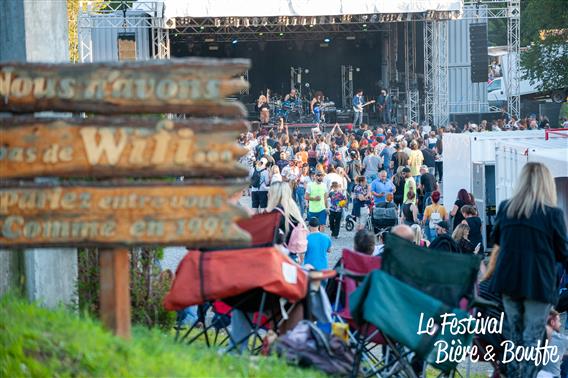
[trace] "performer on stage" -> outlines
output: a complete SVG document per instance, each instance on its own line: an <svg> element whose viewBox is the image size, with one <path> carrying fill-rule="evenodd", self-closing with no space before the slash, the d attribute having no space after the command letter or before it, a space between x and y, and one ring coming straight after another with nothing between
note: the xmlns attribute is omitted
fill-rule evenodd
<svg viewBox="0 0 568 378"><path fill-rule="evenodd" d="M352 105L353 105L354 115L353 126L359 126L362 124L363 118L363 107L365 103L363 95L363 90L359 89L360 90L357 90L356 94L353 98Z"/></svg>
<svg viewBox="0 0 568 378"><path fill-rule="evenodd" d="M319 124L321 121L321 104L323 100L323 93L320 91L316 91L310 103L310 108L311 112L314 116L315 123Z"/></svg>
<svg viewBox="0 0 568 378"><path fill-rule="evenodd" d="M382 123L389 124L391 123L392 101L391 96L387 94L386 90L381 90L381 93L377 100L377 109L379 112L379 121Z"/></svg>
<svg viewBox="0 0 568 378"><path fill-rule="evenodd" d="M292 88L290 92L290 93L285 96L284 101L288 101L294 103L295 103L299 100L296 89L294 88Z"/></svg>
<svg viewBox="0 0 568 378"><path fill-rule="evenodd" d="M260 96L257 101L257 109L259 112L259 117L261 124L265 125L269 123L270 116L268 99L267 96L261 95ZM268 90L267 93L268 95Z"/></svg>

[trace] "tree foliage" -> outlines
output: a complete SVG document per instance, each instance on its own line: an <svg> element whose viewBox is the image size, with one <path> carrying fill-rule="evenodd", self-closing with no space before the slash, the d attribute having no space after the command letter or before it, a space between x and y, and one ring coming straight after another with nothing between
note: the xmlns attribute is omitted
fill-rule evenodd
<svg viewBox="0 0 568 378"><path fill-rule="evenodd" d="M568 88L568 0L522 0L521 5L521 41L523 46L527 46L527 50L521 55L521 64L525 71L524 78L530 80L533 84L538 82L538 89L545 91L564 88Z"/></svg>

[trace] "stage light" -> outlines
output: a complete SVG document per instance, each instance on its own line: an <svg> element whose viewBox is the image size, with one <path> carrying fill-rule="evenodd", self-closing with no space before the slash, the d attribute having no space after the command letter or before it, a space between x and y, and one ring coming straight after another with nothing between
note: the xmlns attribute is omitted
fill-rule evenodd
<svg viewBox="0 0 568 378"><path fill-rule="evenodd" d="M221 20L219 18L215 18L214 20L214 24L216 27L220 27L221 25Z"/></svg>
<svg viewBox="0 0 568 378"><path fill-rule="evenodd" d="M378 18L377 14L373 14L370 19L371 22L374 23L378 22Z"/></svg>
<svg viewBox="0 0 568 378"><path fill-rule="evenodd" d="M265 33L261 32L257 35L262 36L263 36L263 34Z"/></svg>
<svg viewBox="0 0 568 378"><path fill-rule="evenodd" d="M216 40L213 38L205 38L204 41L207 42L213 42Z"/></svg>
<svg viewBox="0 0 568 378"><path fill-rule="evenodd" d="M368 19L368 16L366 15L362 15L361 18L364 22L365 21Z"/></svg>
<svg viewBox="0 0 568 378"><path fill-rule="evenodd" d="M310 21L311 25L313 26L317 24L317 19L316 17L312 17Z"/></svg>
<svg viewBox="0 0 568 378"><path fill-rule="evenodd" d="M200 30L204 30L204 26L202 26L201 25Z"/></svg>
<svg viewBox="0 0 568 378"><path fill-rule="evenodd" d="M252 25L255 27L258 27L259 25L259 19L256 17L254 17L252 21Z"/></svg>
<svg viewBox="0 0 568 378"><path fill-rule="evenodd" d="M336 22L336 18L335 17L331 17L330 20L330 24L335 24Z"/></svg>
<svg viewBox="0 0 568 378"><path fill-rule="evenodd" d="M305 74L309 74L310 70L309 69L305 69L304 72Z"/></svg>
<svg viewBox="0 0 568 378"><path fill-rule="evenodd" d="M355 70L356 72L360 72L360 68L358 66Z"/></svg>
<svg viewBox="0 0 568 378"><path fill-rule="evenodd" d="M232 39L232 44L235 45L239 42L237 41L239 40L235 39L233 41Z"/></svg>
<svg viewBox="0 0 568 378"><path fill-rule="evenodd" d="M329 37L325 37L327 38L324 38L324 42L326 43L330 43L331 39Z"/></svg>
<svg viewBox="0 0 568 378"><path fill-rule="evenodd" d="M245 18L244 21L244 25L245 27L249 27L250 25L250 23L249 18Z"/></svg>
<svg viewBox="0 0 568 378"><path fill-rule="evenodd" d="M303 25L305 26L307 23L307 17L306 19L305 17L301 19L302 26Z"/></svg>
<svg viewBox="0 0 568 378"><path fill-rule="evenodd" d="M219 46L213 45L211 46L209 46L209 50L210 50L214 51L219 50Z"/></svg>
<svg viewBox="0 0 568 378"><path fill-rule="evenodd" d="M292 20L292 25L295 26L297 25L298 21L296 17L293 17Z"/></svg>
<svg viewBox="0 0 568 378"><path fill-rule="evenodd" d="M325 16L321 16L319 20L320 25L321 24L325 24L326 23L326 19Z"/></svg>
<svg viewBox="0 0 568 378"><path fill-rule="evenodd" d="M265 17L263 17L262 20L262 24L263 26L267 26L268 22L268 19Z"/></svg>
<svg viewBox="0 0 568 378"><path fill-rule="evenodd" d="M312 24L308 26L311 28L313 28L315 26Z"/></svg>
<svg viewBox="0 0 568 378"><path fill-rule="evenodd" d="M354 36L348 36L347 35L346 40L354 40L357 38Z"/></svg>
<svg viewBox="0 0 568 378"><path fill-rule="evenodd" d="M365 28L367 27L367 26L366 22L365 24L362 25L364 29Z"/></svg>
<svg viewBox="0 0 568 378"><path fill-rule="evenodd" d="M239 27L240 25L240 18L236 18L234 21L234 23L235 27Z"/></svg>
<svg viewBox="0 0 568 378"><path fill-rule="evenodd" d="M279 36L283 36L284 34L285 33L281 32L280 31Z"/></svg>

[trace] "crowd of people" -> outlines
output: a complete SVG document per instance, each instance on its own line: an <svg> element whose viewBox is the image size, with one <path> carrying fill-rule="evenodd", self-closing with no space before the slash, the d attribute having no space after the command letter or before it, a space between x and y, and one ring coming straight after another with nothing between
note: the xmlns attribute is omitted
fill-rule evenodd
<svg viewBox="0 0 568 378"><path fill-rule="evenodd" d="M327 269L333 239L339 236L342 220L347 214L357 221L357 231L354 238L354 251L380 256L383 246L383 234L377 234L368 219L372 216L372 208L390 204L397 209L398 223L388 231L421 246L458 253L483 254L482 225L473 196L465 188L456 193L443 193L443 133L451 131L468 132L482 131L486 126L471 125L454 131L452 126L429 131L415 124L408 128L386 125L376 127L342 128L337 124L326 134L317 128L305 133L298 131L290 132L286 126L271 130L261 129L242 136L240 142L249 151L242 161L250 167L251 186L250 191L253 212L273 211L277 206L284 215L281 227L283 245L293 237L287 225L305 224L309 232L305 256L290 255L309 269ZM564 353L568 348L568 340L560 331L559 312L565 312L568 306L552 308L560 299L568 302L568 258L566 228L562 211L557 207L555 183L547 168L540 163L528 163L524 168L514 196L500 205L491 237L494 244L489 264L482 264L483 277L480 283L485 295L496 299L505 313L509 327L507 338L521 346L535 346L545 336ZM515 362L508 365L508 377L559 377L561 359L544 367L529 362ZM444 197L454 202L449 212L442 202Z"/></svg>

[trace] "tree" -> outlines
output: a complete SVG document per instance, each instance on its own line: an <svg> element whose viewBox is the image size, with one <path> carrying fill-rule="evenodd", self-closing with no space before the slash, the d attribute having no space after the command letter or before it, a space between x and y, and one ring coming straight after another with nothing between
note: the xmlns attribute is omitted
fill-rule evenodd
<svg viewBox="0 0 568 378"><path fill-rule="evenodd" d="M522 0L521 5L521 42L523 46L527 46L527 50L521 55L521 64L525 71L524 78L529 80L533 84L538 82L537 89L544 91L557 89L568 88L568 2L564 0Z"/></svg>

